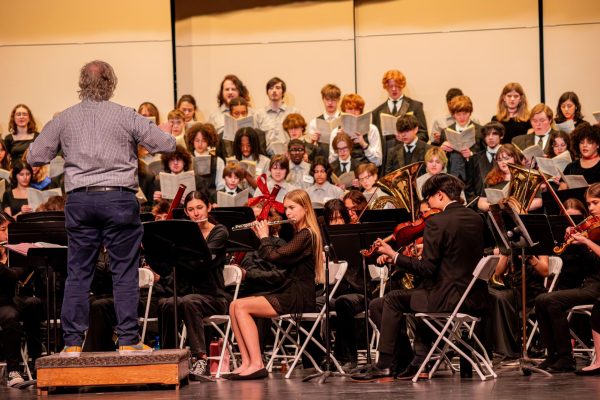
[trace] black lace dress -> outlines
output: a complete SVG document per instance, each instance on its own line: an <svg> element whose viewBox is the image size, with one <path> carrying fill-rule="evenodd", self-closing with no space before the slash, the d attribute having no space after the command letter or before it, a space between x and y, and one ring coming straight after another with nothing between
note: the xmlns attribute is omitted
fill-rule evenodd
<svg viewBox="0 0 600 400"><path fill-rule="evenodd" d="M295 233L295 236L287 243L279 245L267 238L261 240L261 244L258 250L260 257L288 270L285 281L279 288L264 296L278 314L298 314L306 312L314 312L316 307L315 276L315 257L313 249L313 240L312 233L307 227Z"/></svg>

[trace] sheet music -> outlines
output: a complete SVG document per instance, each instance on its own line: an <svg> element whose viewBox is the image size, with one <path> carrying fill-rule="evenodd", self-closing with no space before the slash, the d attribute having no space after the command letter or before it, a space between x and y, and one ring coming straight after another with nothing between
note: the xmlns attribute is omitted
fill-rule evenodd
<svg viewBox="0 0 600 400"><path fill-rule="evenodd" d="M174 199L180 184L184 184L186 186L186 190L184 191L183 198L190 192L196 190L194 171L188 171L178 174L174 174L162 172L159 175L162 197L169 200Z"/></svg>
<svg viewBox="0 0 600 400"><path fill-rule="evenodd" d="M50 189L42 191L29 187L27 190L28 200L28 204L35 212L40 205L48 201L49 198L55 196L61 196L62 192L60 188Z"/></svg>
<svg viewBox="0 0 600 400"><path fill-rule="evenodd" d="M10 181L10 175L11 175L10 171L9 171L5 169L0 169L0 178L7 180L5 181Z"/></svg>
<svg viewBox="0 0 600 400"><path fill-rule="evenodd" d="M384 113L380 114L382 134L384 136L391 136L395 135L396 131L396 124L399 117Z"/></svg>
<svg viewBox="0 0 600 400"><path fill-rule="evenodd" d="M569 134L575 129L575 125L573 120L567 120L563 122L556 124L559 130Z"/></svg>
<svg viewBox="0 0 600 400"><path fill-rule="evenodd" d="M245 127L254 127L254 116L250 115L246 117L237 120L232 117L228 114L224 114L224 122L223 139L225 140L234 141L235 135L238 130Z"/></svg>
<svg viewBox="0 0 600 400"><path fill-rule="evenodd" d="M324 119L316 118L316 125L317 129L320 133L319 143L329 144L330 142L331 131L340 125L341 122L340 117L330 121L322 120Z"/></svg>
<svg viewBox="0 0 600 400"><path fill-rule="evenodd" d="M472 147L476 142L475 131L475 126L471 125L460 133L455 130L448 128L445 129L446 140L451 144L455 151L460 151L464 149L468 149Z"/></svg>
<svg viewBox="0 0 600 400"><path fill-rule="evenodd" d="M486 200L491 204L497 204L502 200L508 197L510 184L506 184L504 188L500 190L501 189L486 188L484 189L486 196Z"/></svg>
<svg viewBox="0 0 600 400"><path fill-rule="evenodd" d="M357 132L363 135L365 135L369 133L371 121L371 112L359 116L355 116L351 114L341 114L341 125L344 131L351 136Z"/></svg>
<svg viewBox="0 0 600 400"><path fill-rule="evenodd" d="M57 156L52 160L51 161L49 165L49 177L52 178L62 175L64 172L64 165L65 161L61 156Z"/></svg>
<svg viewBox="0 0 600 400"><path fill-rule="evenodd" d="M225 192L220 192L222 191L217 192L217 203L219 207L240 207L245 206L248 201L249 193L249 189L245 189L240 192L234 195L230 195Z"/></svg>
<svg viewBox="0 0 600 400"><path fill-rule="evenodd" d="M335 174L331 174L332 182L336 185L342 184L347 188L352 187L352 183L355 178L355 175L353 171L348 172L342 173L339 177Z"/></svg>

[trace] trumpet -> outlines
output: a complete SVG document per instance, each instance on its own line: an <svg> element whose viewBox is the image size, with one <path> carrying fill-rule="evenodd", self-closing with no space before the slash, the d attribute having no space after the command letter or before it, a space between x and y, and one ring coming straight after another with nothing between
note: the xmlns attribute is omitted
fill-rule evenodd
<svg viewBox="0 0 600 400"><path fill-rule="evenodd" d="M235 231L241 230L250 229L257 225L262 221L254 221L252 222L233 226L230 230ZM287 220L269 221L268 220L267 225L271 226L272 225L276 225L288 223L295 223L295 219L285 219Z"/></svg>

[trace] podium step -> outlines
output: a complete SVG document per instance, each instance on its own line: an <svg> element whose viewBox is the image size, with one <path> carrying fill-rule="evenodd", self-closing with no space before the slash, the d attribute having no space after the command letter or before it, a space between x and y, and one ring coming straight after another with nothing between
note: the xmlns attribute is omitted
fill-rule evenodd
<svg viewBox="0 0 600 400"><path fill-rule="evenodd" d="M157 350L150 354L130 355L121 355L117 352L83 352L80 357L73 358L61 357L57 354L40 358L36 362L38 395L46 395L50 387L112 386L154 384L173 385L178 390L181 381L187 381L189 370L189 350L174 349L172 350Z"/></svg>

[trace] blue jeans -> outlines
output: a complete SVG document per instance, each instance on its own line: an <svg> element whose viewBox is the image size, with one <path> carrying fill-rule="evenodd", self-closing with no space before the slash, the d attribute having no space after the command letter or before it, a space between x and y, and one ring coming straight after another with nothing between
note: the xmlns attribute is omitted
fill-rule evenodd
<svg viewBox="0 0 600 400"><path fill-rule="evenodd" d="M138 274L140 247L143 231L139 215L139 206L134 193L125 191L111 192L75 192L68 195L65 209L66 225L68 240L68 273L65 285L61 318L64 340L67 346L79 346L83 343L84 335L89 323L89 292L101 246L106 246L110 257L117 324L116 331L119 338L119 345L130 345L139 343L139 331L137 309L139 299Z"/></svg>

